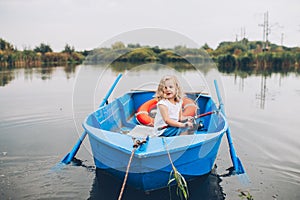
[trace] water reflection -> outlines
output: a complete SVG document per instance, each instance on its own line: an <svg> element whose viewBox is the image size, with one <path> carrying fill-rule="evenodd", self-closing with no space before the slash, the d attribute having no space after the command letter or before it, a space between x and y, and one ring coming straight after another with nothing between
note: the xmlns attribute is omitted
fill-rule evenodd
<svg viewBox="0 0 300 200"><path fill-rule="evenodd" d="M53 77L53 73L58 69L63 68L64 71L67 79L69 79L75 74L77 66L75 65L70 65L66 66L48 67L28 68L15 68L11 69L9 68L1 69L0 67L0 87L8 85L9 83L20 76L20 77L24 77L25 80L32 80L37 76L42 80L48 80L52 78ZM22 75L19 75L19 73L22 73Z"/></svg>
<svg viewBox="0 0 300 200"><path fill-rule="evenodd" d="M76 69L79 65L69 65L65 66L47 66L35 68L0 68L0 86L4 86L8 84L16 78L16 74L21 70L24 70L24 74L25 80L32 80L34 75L39 75L42 80L47 80L52 78L53 74L57 68L63 68L67 79L71 78L74 73L75 75ZM265 87L266 78L274 73L280 73L281 76L287 76L291 73L300 73L299 71L294 72L290 71L274 71L270 70L266 71L244 70L234 70L229 67L226 68L218 67L219 72L227 74L234 74L236 84L237 78L242 78L239 86L241 91L245 90L244 89L244 81L247 77L255 75L261 75L263 79L261 87L262 91L259 95L261 98L261 106L263 109L264 99L265 97L263 92ZM174 69L179 72L192 71L196 69L200 71L205 75L211 70L214 69L214 64L209 62L203 63L194 64L179 62L171 62L167 63L162 64ZM132 62L113 62L110 66L112 71L119 72L123 72L135 68L146 63ZM157 70L159 70L159 63L155 63L157 64ZM97 65L100 67L106 67L101 65ZM145 67L143 70L147 70Z"/></svg>
<svg viewBox="0 0 300 200"><path fill-rule="evenodd" d="M13 70L3 70L5 71L0 70L0 86L4 86L8 84L13 80L15 79L14 72Z"/></svg>
<svg viewBox="0 0 300 200"><path fill-rule="evenodd" d="M267 86L267 77L262 75L261 77L260 92L260 93L256 95L256 97L259 101L260 102L259 104L261 109L264 109L265 107L266 94Z"/></svg>
<svg viewBox="0 0 300 200"><path fill-rule="evenodd" d="M166 65L167 66L179 72L191 71L195 71L196 69L200 71L204 74L207 74L210 70L215 68L216 67L214 63L213 62L209 62L192 64L188 62L114 62L110 64L110 66L113 71L119 72L123 72L127 70L130 70L138 68L143 65L142 71L143 70L149 70L147 69L156 70L160 70L160 66ZM153 66L156 65L156 68L151 67L151 68L144 67L147 66Z"/></svg>
<svg viewBox="0 0 300 200"><path fill-rule="evenodd" d="M76 67L78 66L74 65L67 65L69 66L65 66L64 69L64 70L66 74L67 79L71 78L72 73L73 74L75 74L76 70Z"/></svg>
<svg viewBox="0 0 300 200"><path fill-rule="evenodd" d="M201 196L201 199L206 199L225 200L225 195L223 189L220 185L221 181L222 181L219 175L215 173L216 165L211 173L201 176L192 181L188 182L188 186L190 195L190 200L198 200ZM122 184L122 181L118 180L114 177L104 171L100 169L96 169L95 173L96 173L89 199L91 200L96 199L103 199L108 200L112 199L114 200L118 198ZM157 200L158 199L165 200L174 199L180 199L176 193L176 187L172 186L170 192L168 187L163 189L153 191L149 193L126 186L122 197L123 200L130 199Z"/></svg>
<svg viewBox="0 0 300 200"><path fill-rule="evenodd" d="M254 71L239 71L241 70L229 72L223 70L223 74L224 73L235 76L234 77L234 85L237 85L240 92L247 92L246 90L250 88L249 85L245 84L246 80L251 78L252 77L257 77L257 84L256 91L254 95L255 100L257 100L257 105L258 105L260 109L265 109L266 103L269 100L274 100L275 95L270 92L270 90L274 85L271 83L268 84L268 82L272 82L273 79L274 81L274 77L278 76L278 86L281 87L282 78L288 77L289 75L294 74L298 77L299 72L296 71L294 72L281 71L281 72L269 70L267 71L258 71L260 72Z"/></svg>
<svg viewBox="0 0 300 200"><path fill-rule="evenodd" d="M239 84L239 91L244 91L244 83L245 77L241 77L240 81L237 83L238 79L239 76L236 74L234 76L234 82L235 86L237 84Z"/></svg>

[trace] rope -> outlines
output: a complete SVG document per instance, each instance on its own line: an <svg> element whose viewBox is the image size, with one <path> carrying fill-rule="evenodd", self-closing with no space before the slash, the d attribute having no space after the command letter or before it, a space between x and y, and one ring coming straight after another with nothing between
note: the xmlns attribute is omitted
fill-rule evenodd
<svg viewBox="0 0 300 200"><path fill-rule="evenodd" d="M168 149L165 141L163 137L162 139L163 143L165 148L168 155L168 157L170 161L172 168L173 170L175 167L171 158L171 157L170 153Z"/></svg>
<svg viewBox="0 0 300 200"><path fill-rule="evenodd" d="M131 163L135 152L138 147L143 144L147 142L146 140L140 141L141 140L136 140L133 146L133 150L132 150L131 154L127 167L125 175L122 186L118 199L119 200L123 199L122 198L122 197L125 187L128 176Z"/></svg>
<svg viewBox="0 0 300 200"><path fill-rule="evenodd" d="M132 151L127 167L124 179L121 190L119 195L118 200L121 200L123 194L127 179L129 170L132 160L134 153L136 149L136 147L134 147L134 149Z"/></svg>

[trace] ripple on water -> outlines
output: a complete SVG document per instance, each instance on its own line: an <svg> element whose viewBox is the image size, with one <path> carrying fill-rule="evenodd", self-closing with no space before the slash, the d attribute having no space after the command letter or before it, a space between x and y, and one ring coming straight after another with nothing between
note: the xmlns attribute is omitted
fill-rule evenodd
<svg viewBox="0 0 300 200"><path fill-rule="evenodd" d="M72 120L72 116L57 112L56 113L46 112L34 112L36 113L25 114L27 113L21 114L23 113L12 114L4 119L2 119L0 123L1 129L7 129L20 127L37 125L41 125L51 123L62 123L62 122L66 123Z"/></svg>
<svg viewBox="0 0 300 200"><path fill-rule="evenodd" d="M38 199L42 198L49 199L87 199L91 185L95 176L93 172L82 167L66 166L61 170L53 171L51 169L59 160L59 158L51 156L38 156L34 157L28 158L22 157L0 157L1 166L0 171L1 187L0 191L4 199Z"/></svg>

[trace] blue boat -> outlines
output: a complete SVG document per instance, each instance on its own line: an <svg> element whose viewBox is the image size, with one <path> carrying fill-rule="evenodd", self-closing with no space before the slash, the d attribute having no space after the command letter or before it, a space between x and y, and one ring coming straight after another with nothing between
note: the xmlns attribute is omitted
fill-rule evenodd
<svg viewBox="0 0 300 200"><path fill-rule="evenodd" d="M199 109L197 109L197 115L202 115L201 120L203 127L196 130L194 134L181 136L167 137L158 137L153 135L155 129L149 126L141 125L136 118L135 114L139 107L149 100L153 99L154 91L137 91L129 92L109 103L103 104L95 111L88 116L83 123L84 130L88 134L96 167L104 170L124 181L125 173L128 172L127 184L141 190L150 191L162 188L167 187L172 167L168 154L169 154L175 167L187 181L197 177L208 173L212 170L219 148L222 138L228 127L226 117L221 113L210 95L195 92L186 93L186 96L194 101ZM132 146L138 141L143 141L145 142L137 147ZM127 167L131 156L129 172ZM133 155L132 153L134 148L136 148Z"/></svg>

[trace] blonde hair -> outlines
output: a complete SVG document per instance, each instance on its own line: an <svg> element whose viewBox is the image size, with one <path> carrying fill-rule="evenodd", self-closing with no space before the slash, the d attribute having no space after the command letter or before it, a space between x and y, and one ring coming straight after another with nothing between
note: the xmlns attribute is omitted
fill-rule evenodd
<svg viewBox="0 0 300 200"><path fill-rule="evenodd" d="M182 95L183 95L181 87L179 82L176 76L170 75L172 76L165 76L161 79L156 92L156 97L158 100L165 99L164 92L165 82L169 80L172 80L174 83L176 88L176 94L174 99L177 103L178 102L182 99Z"/></svg>

